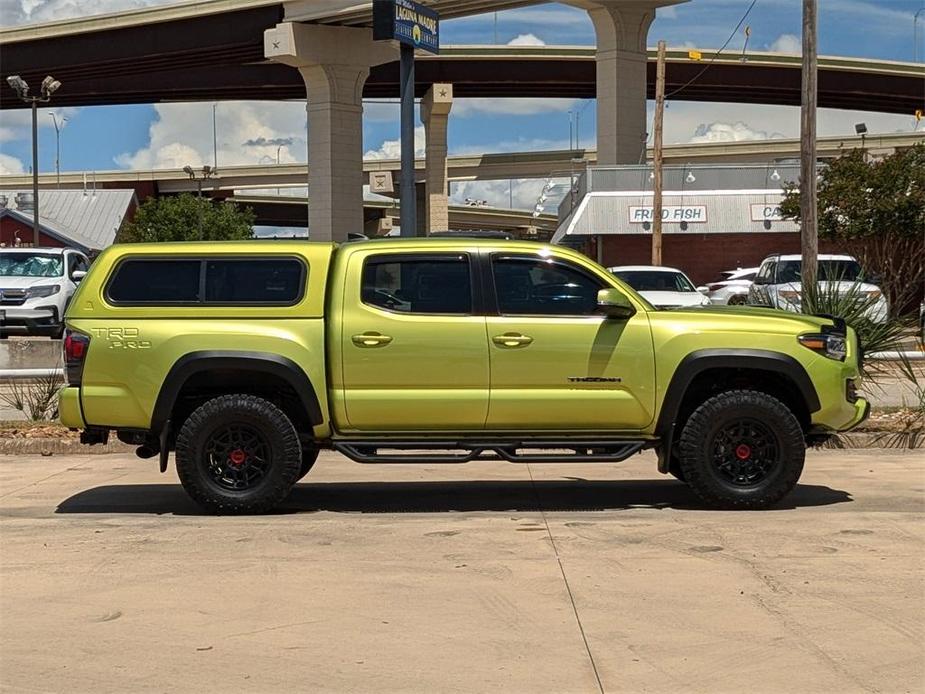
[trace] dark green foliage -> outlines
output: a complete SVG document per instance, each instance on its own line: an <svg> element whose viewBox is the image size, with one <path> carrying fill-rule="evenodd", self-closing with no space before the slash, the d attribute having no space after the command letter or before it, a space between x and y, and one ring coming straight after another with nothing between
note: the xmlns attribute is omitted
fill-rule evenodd
<svg viewBox="0 0 925 694"><path fill-rule="evenodd" d="M886 293L892 310L901 311L920 295L925 278L925 145L918 144L881 159L873 159L861 150L855 149L838 158L822 170L818 188L819 224L818 233L821 240L837 242L838 249L856 256L868 273L873 274ZM800 220L800 195L795 183L785 187L785 197L781 207L784 218Z"/></svg>
<svg viewBox="0 0 925 694"><path fill-rule="evenodd" d="M124 226L117 239L118 243L193 241L247 240L253 237L254 214L250 208L241 209L232 203L215 203L207 198L201 198L188 193L174 197L152 198L140 206L133 220Z"/></svg>

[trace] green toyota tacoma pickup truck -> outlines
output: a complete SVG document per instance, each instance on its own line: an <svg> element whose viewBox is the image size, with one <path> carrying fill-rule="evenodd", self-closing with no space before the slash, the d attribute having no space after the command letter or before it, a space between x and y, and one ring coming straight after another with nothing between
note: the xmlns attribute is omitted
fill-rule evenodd
<svg viewBox="0 0 925 694"><path fill-rule="evenodd" d="M362 463L456 463L487 457L517 462L616 463L647 447L657 450L659 471L683 479L708 506L762 509L786 496L801 476L806 445L860 424L870 407L856 392L860 351L855 333L840 320L749 307L658 310L598 264L569 249L528 242L460 238L365 241L340 245L294 241L263 241L113 246L100 256L80 286L67 313L65 349L67 384L60 398L61 419L89 444L106 442L112 431L145 458L159 457L162 471L173 449L180 482L201 506L214 513L258 513L279 505L326 447Z"/></svg>

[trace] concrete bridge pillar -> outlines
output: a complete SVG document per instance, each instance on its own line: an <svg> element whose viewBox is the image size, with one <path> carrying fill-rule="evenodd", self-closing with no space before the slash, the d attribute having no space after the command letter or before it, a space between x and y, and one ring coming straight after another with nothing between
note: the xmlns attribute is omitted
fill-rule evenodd
<svg viewBox="0 0 925 694"><path fill-rule="evenodd" d="M448 120L453 100L452 84L436 83L430 88L421 101L421 116L425 129L426 142L425 149L425 230L428 235L434 231L449 230L447 152L448 154L447 135Z"/></svg>
<svg viewBox="0 0 925 694"><path fill-rule="evenodd" d="M597 43L596 67L597 71L597 139L598 165L638 164L645 159L646 134L647 60L647 43L648 31L658 7L673 5L686 0L564 0L569 4L586 9L594 25Z"/></svg>
<svg viewBox="0 0 925 694"><path fill-rule="evenodd" d="M266 58L297 68L304 79L307 93L310 226L310 239L321 241L346 241L348 233L364 231L363 205L362 130L362 93L371 66L397 60L397 50L389 44L373 41L371 29L314 25L286 22L267 30L264 35L264 49Z"/></svg>

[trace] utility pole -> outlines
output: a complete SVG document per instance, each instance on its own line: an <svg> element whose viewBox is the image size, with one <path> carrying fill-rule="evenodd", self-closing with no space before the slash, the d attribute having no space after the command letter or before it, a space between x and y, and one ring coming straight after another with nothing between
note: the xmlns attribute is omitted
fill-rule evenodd
<svg viewBox="0 0 925 694"><path fill-rule="evenodd" d="M414 119L415 87L415 60L414 47L403 42L400 46L400 121L401 157L400 208L400 236L405 237L413 237L417 235L416 205Z"/></svg>
<svg viewBox="0 0 925 694"><path fill-rule="evenodd" d="M654 175L652 216L652 265L662 265L662 201L663 179L663 129L665 94L665 73L666 43L663 39L658 44L656 86L656 99L654 121L653 170Z"/></svg>
<svg viewBox="0 0 925 694"><path fill-rule="evenodd" d="M212 108L212 118L213 140L213 169L217 171L217 118L216 114L217 108L217 103L213 103Z"/></svg>
<svg viewBox="0 0 925 694"><path fill-rule="evenodd" d="M802 84L801 107L801 172L800 176L802 283L804 296L803 306L806 306L806 291L815 296L818 258L816 154L817 56L817 0L803 0L802 37Z"/></svg>

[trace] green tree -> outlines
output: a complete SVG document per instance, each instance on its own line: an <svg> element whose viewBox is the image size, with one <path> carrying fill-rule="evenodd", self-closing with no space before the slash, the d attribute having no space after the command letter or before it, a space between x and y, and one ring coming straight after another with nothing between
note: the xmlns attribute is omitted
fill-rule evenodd
<svg viewBox="0 0 925 694"><path fill-rule="evenodd" d="M864 151L855 149L838 158L822 170L818 188L818 231L820 239L835 242L839 249L855 256L867 272L875 276L885 292L893 310L900 311L908 307L912 300L920 296L925 279L925 146L921 143L880 159L871 159ZM785 218L800 221L800 193L795 183L785 186L785 195L781 210Z"/></svg>
<svg viewBox="0 0 925 694"><path fill-rule="evenodd" d="M139 207L133 220L125 225L117 237L117 243L193 241L243 240L253 238L254 212L249 208L240 208L233 203L214 203L210 200L189 194L182 194L175 197L151 198Z"/></svg>

